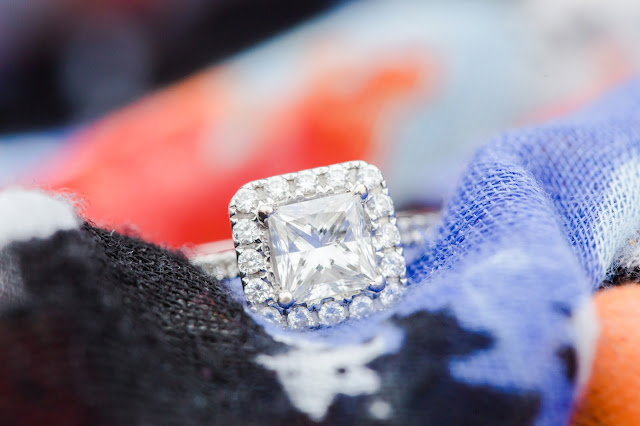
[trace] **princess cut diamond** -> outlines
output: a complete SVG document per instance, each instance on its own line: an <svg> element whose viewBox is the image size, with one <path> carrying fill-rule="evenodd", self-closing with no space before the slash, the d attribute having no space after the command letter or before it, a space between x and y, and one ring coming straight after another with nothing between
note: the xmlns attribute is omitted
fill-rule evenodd
<svg viewBox="0 0 640 426"><path fill-rule="evenodd" d="M358 194L344 193L277 207L269 218L270 246L274 272L281 289L290 292L297 302L314 303L330 297L338 298L347 296L363 290L378 277L377 264L370 227Z"/></svg>

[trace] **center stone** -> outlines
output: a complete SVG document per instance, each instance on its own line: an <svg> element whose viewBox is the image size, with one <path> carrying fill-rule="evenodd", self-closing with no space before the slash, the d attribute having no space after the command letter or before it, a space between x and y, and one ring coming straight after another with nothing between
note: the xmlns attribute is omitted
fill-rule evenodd
<svg viewBox="0 0 640 426"><path fill-rule="evenodd" d="M327 297L346 297L365 289L377 278L376 258L372 242L370 227L358 194L346 193L300 202L278 207L268 219L271 254L274 272L281 291L289 291L297 303L315 303Z"/></svg>

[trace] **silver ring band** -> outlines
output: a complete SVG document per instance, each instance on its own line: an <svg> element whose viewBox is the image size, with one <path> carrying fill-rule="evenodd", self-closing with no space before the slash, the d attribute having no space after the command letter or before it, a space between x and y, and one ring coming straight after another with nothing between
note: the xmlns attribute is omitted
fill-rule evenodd
<svg viewBox="0 0 640 426"><path fill-rule="evenodd" d="M239 272L237 264L237 259L233 241L229 239L200 245L195 247L192 252L188 253L190 259L193 264L200 267L206 272L218 280L222 280L239 277ZM408 211L406 212L398 212L396 215L398 230L400 234L401 244L405 247L414 247L422 245L429 237L429 233L440 216L437 212L424 212Z"/></svg>

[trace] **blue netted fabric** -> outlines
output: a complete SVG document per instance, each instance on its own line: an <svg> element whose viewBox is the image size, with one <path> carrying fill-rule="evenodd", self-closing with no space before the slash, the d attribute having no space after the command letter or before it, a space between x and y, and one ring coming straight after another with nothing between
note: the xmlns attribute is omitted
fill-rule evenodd
<svg viewBox="0 0 640 426"><path fill-rule="evenodd" d="M17 190L0 197L0 417L6 424L327 424L548 425L565 424L581 382L588 376L593 336L588 307L591 293L625 266L625 244L640 229L640 82L634 82L571 117L537 127L507 133L482 147L472 160L444 207L443 217L428 242L414 253L408 267L408 290L398 303L363 320L349 320L338 326L301 332L285 331L248 311L237 280L217 281L178 253L74 219L73 212L39 193Z"/></svg>
<svg viewBox="0 0 640 426"><path fill-rule="evenodd" d="M562 361L574 345L575 332L569 319L586 297L617 269L616 257L640 226L640 84L636 82L621 88L597 104L574 115L539 127L507 133L488 144L476 154L448 203L436 238L409 268L410 283L415 290L401 311L404 315L421 310L435 311L447 309L466 329L489 333L494 340L492 348L452 360L449 366L454 377L462 381L514 390L532 390L541 396L540 410L536 418L540 424L561 424L566 421L575 387L569 367Z"/></svg>

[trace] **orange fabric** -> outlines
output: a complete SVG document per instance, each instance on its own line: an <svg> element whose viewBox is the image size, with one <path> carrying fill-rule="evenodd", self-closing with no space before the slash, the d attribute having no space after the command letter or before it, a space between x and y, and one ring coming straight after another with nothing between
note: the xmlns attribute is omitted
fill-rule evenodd
<svg viewBox="0 0 640 426"><path fill-rule="evenodd" d="M581 426L610 425L622 426L629 425L640 426L640 286L631 284L602 291L595 295L595 302L601 328L591 377L574 411L572 424Z"/></svg>
<svg viewBox="0 0 640 426"><path fill-rule="evenodd" d="M259 99L243 87L245 83L225 67L218 67L145 99L77 133L69 149L51 164L39 183L54 190L72 191L85 200L84 213L91 220L102 226L121 229L130 225L145 239L177 247L190 243L201 243L230 237L227 206L235 191L245 182L273 175L355 159L378 160L386 154L377 144L381 124L389 126L394 117L390 108L414 98L432 77L430 68L410 54L365 65L335 65L330 71L318 72L302 90L277 98Z"/></svg>

